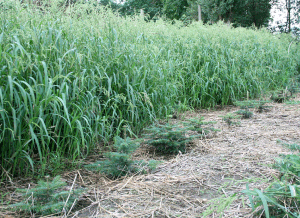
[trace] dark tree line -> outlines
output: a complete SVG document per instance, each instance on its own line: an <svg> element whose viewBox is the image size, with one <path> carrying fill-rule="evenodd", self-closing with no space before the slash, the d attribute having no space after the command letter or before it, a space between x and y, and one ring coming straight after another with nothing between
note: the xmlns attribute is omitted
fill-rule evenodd
<svg viewBox="0 0 300 218"><path fill-rule="evenodd" d="M134 10L144 9L145 13L149 13L150 17L154 17L156 14L163 15L169 19L174 20L172 19L188 21L196 20L198 16L198 4L201 4L202 17L203 23L214 23L220 20L231 23L236 26L241 26L246 27L254 25L258 27L266 26L270 18L271 1L267 0L145 0L147 1L139 0L129 0L121 7L121 11L124 15L128 14L132 14Z"/></svg>
<svg viewBox="0 0 300 218"><path fill-rule="evenodd" d="M194 20L198 20L198 5L201 5L201 18L204 23L214 23L221 20L230 23L234 26L250 27L254 25L259 28L268 25L272 15L270 14L272 6L280 10L286 11L286 19L276 25L283 32L290 32L295 24L300 24L300 0L123 0L116 2L116 0L59 0L67 5L78 2L85 3L100 4L105 6L109 6L114 10L118 11L123 16L138 14L142 8L145 15L146 13L146 19L155 19L158 17L165 17L171 20L181 20L188 24L190 22ZM39 2L45 0L20 0L23 1Z"/></svg>
<svg viewBox="0 0 300 218"><path fill-rule="evenodd" d="M201 15L203 23L214 23L220 21L229 22L235 26L240 26L245 27L254 26L259 27L268 26L271 16L270 12L272 7L277 7L281 10L287 11L286 19L280 25L285 27L280 29L283 31L289 32L294 24L300 23L299 13L300 15L300 0L128 0L122 5L120 5L120 12L124 15L132 14L142 9L152 18L156 15L165 17L172 20L181 20L187 22L198 19L198 5L201 5Z"/></svg>
<svg viewBox="0 0 300 218"><path fill-rule="evenodd" d="M200 3L203 9L203 16L204 22L216 22L220 20L225 20L223 21L232 23L236 26L241 26L246 27L254 25L257 27L267 26L270 16L271 4L269 0L201 0Z"/></svg>

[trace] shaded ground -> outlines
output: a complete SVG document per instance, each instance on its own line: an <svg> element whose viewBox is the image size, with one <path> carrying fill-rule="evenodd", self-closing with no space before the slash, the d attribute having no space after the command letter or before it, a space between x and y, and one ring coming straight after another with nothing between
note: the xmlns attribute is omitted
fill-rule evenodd
<svg viewBox="0 0 300 218"><path fill-rule="evenodd" d="M83 209L69 215L73 217L172 217L252 217L251 210L247 205L249 200L239 192L245 189L248 182L250 189L256 188L261 189L265 188L274 176L278 176L278 172L270 167L274 160L281 154L293 153L281 145L277 140L291 143L300 141L300 109L299 104L273 103L270 111L261 113L254 111L254 116L250 119L241 119L239 125L228 126L220 116L236 111L237 107L230 107L217 111L208 111L190 112L180 115L181 119L194 118L203 116L206 121L217 121L214 127L221 130L214 136L195 140L195 145L187 154L180 154L158 166L157 170L151 174L128 177L122 180L111 181L101 176L85 171L70 172L64 176L66 180L72 182L76 173L78 174L77 183L82 186L90 187L85 200L86 204ZM147 158L151 156L147 152L147 148L141 148L137 156ZM293 102L300 103L300 95Z"/></svg>

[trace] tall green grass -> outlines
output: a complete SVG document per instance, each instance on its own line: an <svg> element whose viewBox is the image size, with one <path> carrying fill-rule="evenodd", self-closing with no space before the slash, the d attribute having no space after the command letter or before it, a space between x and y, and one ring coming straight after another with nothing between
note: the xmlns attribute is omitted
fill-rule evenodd
<svg viewBox="0 0 300 218"><path fill-rule="evenodd" d="M292 44L288 52L289 36L273 36L265 30L248 30L241 28L233 29L220 23L212 26L205 26L200 23L194 23L185 28L181 23L170 24L166 21L145 22L142 16L122 17L94 3L75 4L70 7L66 7L58 1L52 0L50 5L39 6L22 4L12 0L0 0L0 148L1 164L4 169L18 175L35 171L37 165L42 175L49 168L48 163L66 156L73 160L86 156L97 143L108 142L113 136L122 134L123 131L137 133L146 125L158 117L164 117L181 106L200 107L213 107L218 104L225 105L246 96L247 91L251 98L258 96L262 91L286 87L298 71L300 51L296 44Z"/></svg>

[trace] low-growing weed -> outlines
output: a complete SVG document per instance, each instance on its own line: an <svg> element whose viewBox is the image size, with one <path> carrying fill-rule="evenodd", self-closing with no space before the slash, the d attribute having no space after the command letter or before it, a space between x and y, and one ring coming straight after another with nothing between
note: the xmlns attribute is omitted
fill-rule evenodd
<svg viewBox="0 0 300 218"><path fill-rule="evenodd" d="M300 104L300 101L286 101L285 104L290 105L295 105Z"/></svg>
<svg viewBox="0 0 300 218"><path fill-rule="evenodd" d="M300 153L300 145L297 143L287 143L283 142L280 140L277 141L277 142L284 146L285 147L286 147L291 150L299 151Z"/></svg>
<svg viewBox="0 0 300 218"><path fill-rule="evenodd" d="M0 192L0 205L3 206L1 205L6 205L10 203L6 200L7 196L9 196L10 192ZM0 206L0 210L1 212L1 208Z"/></svg>
<svg viewBox="0 0 300 218"><path fill-rule="evenodd" d="M218 198L210 200L210 201L207 203L211 205L201 214L201 217L207 217L211 215L216 213L222 217L223 213L226 209L230 207L230 206L233 202L234 201L238 198L237 194L234 194L230 196L222 196Z"/></svg>
<svg viewBox="0 0 300 218"><path fill-rule="evenodd" d="M252 209L258 214L264 213L267 218L272 217L299 217L300 215L299 211L300 203L300 155L291 154L289 155L285 155L275 161L274 168L280 170L280 178L273 182L269 187L262 191L257 189L250 190L248 186L246 190L241 191L247 195L250 201ZM291 144L283 143L283 145L293 150L299 150L299 144Z"/></svg>
<svg viewBox="0 0 300 218"><path fill-rule="evenodd" d="M297 182L300 186L300 179L299 181L300 171L300 157L299 155L291 154L290 155L286 155L281 158L278 158L275 163L274 166L274 168L279 170L281 173L281 180L293 181L293 184L295 181L293 180L297 180Z"/></svg>
<svg viewBox="0 0 300 218"><path fill-rule="evenodd" d="M298 210L300 203L300 198L299 196L300 192L299 185L291 184L285 181L278 181L275 182L265 190L263 191L256 189L250 190L248 186L246 190L242 191L244 193L248 196L253 211L256 211L256 214L260 214L264 213L267 218L274 217L299 217L299 210Z"/></svg>

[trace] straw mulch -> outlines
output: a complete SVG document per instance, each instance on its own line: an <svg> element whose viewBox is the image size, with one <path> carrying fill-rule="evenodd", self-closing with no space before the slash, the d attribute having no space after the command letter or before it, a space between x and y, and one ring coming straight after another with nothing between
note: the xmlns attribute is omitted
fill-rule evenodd
<svg viewBox="0 0 300 218"><path fill-rule="evenodd" d="M216 136L195 141L195 145L187 154L180 154L160 165L154 173L146 175L132 176L119 181L110 181L104 178L100 180L96 176L89 190L91 204L86 208L73 214L73 217L202 217L206 215L210 217L253 217L246 197L241 195L240 191L245 190L247 182L251 188L264 189L279 173L270 166L280 154L287 154L292 153L276 141L294 142L300 139L300 114L299 105L275 104L269 104L273 106L268 112L260 113L254 111L254 117L250 119L243 119L239 126L228 126L220 116L236 111L236 107L229 107L219 111L208 111L192 112L181 115L181 119L204 116L206 121L217 121L214 127L222 130ZM221 207L234 193L238 193L228 207ZM139 155L147 159L147 154L142 150ZM89 178L82 178L83 182Z"/></svg>
<svg viewBox="0 0 300 218"><path fill-rule="evenodd" d="M276 141L279 140L290 143L295 142L300 142L300 112L299 105L292 105L272 103L270 111L261 113L255 111L252 119L242 119L240 125L228 126L220 116L239 109L235 107L228 107L223 110L190 112L180 115L180 120L204 116L205 121L217 121L214 127L221 130L216 135L194 141L194 146L190 147L186 154L180 154L164 161L155 171L147 175L134 175L118 180L112 181L98 174L84 170L66 173L63 177L71 183L77 175L76 185L88 187L88 191L85 197L79 201L80 208L75 208L77 212L69 213L69 217L93 217L97 218L116 217L202 217L253 217L252 211L248 206L248 199L240 192L249 184L250 189L256 188L263 189L278 176L278 172L271 167L277 157L281 154L293 153ZM147 159L151 158L162 159L162 157L155 157L145 145L134 156L138 158Z"/></svg>

